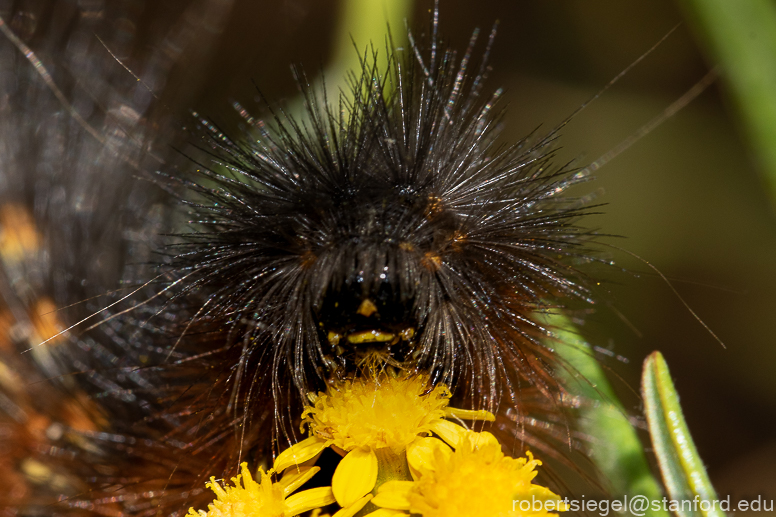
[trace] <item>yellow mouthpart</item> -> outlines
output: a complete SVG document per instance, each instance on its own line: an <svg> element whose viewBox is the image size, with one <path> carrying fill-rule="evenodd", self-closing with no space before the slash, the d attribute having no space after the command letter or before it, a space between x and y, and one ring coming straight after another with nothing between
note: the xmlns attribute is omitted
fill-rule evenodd
<svg viewBox="0 0 776 517"><path fill-rule="evenodd" d="M397 336L393 333L384 332L377 330L369 330L351 334L347 336L347 341L352 344L358 344L376 342L388 342L393 341Z"/></svg>

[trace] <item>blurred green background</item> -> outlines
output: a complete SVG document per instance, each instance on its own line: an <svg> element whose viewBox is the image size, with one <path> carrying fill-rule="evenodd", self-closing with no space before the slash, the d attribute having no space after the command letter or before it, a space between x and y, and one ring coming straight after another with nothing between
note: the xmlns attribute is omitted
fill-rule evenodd
<svg viewBox="0 0 776 517"><path fill-rule="evenodd" d="M671 369L691 431L719 493L739 497L773 494L776 481L776 351L771 322L776 320L776 275L773 270L776 253L776 220L763 176L758 170L724 86L717 84L596 173L596 179L576 191L594 194L606 214L589 218L584 224L620 238L605 240L650 262L670 278L686 301L726 344L725 350L692 316L664 282L644 264L613 248L603 252L618 265L598 270L602 283L595 312L586 316L581 330L596 347L625 406L640 415L638 384L642 360L654 349L662 350ZM676 4L669 1L562 0L441 0L440 30L454 48L464 50L473 28L481 27L485 38L495 20L501 22L492 58L491 89L505 87L504 140L517 140L539 126L549 131L678 24L678 29L643 62L572 120L562 131L560 158L583 165L606 153L663 110L705 75L710 63ZM333 54L342 4L333 0L236 1L230 20L203 74L192 72L202 66L181 66L171 83L167 104L180 111L192 107L227 127L235 121L229 104L235 100L258 113L254 82L272 103L292 102L297 91L288 63L301 64L314 77ZM416 1L411 25L426 29L431 1ZM181 10L173 1L159 6L160 20Z"/></svg>

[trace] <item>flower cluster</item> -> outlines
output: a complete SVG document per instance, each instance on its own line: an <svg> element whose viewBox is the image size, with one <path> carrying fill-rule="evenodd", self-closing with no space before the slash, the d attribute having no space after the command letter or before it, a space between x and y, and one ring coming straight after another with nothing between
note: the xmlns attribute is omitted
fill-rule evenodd
<svg viewBox="0 0 776 517"><path fill-rule="evenodd" d="M385 373L349 380L333 385L327 392L311 396L311 404L302 414L303 426L310 436L279 454L269 474L260 469L261 483L254 482L244 463L242 475L233 479L234 487L219 485L213 478L208 485L218 495L207 512L190 510L190 517L288 517L336 503L339 508L333 517L371 516L376 517L418 515L429 517L454 515L478 517L525 516L514 503L523 499L555 501L555 508L564 509L559 497L548 489L532 483L541 462L528 453L526 458L512 458L505 455L497 439L489 432L475 432L450 420L493 421L495 416L488 412L449 408L450 390L441 384L429 390L427 377ZM319 470L311 465L327 447L343 456L333 474L331 486L295 492ZM270 479L281 473L282 477L276 483ZM530 515L547 515L545 511Z"/></svg>

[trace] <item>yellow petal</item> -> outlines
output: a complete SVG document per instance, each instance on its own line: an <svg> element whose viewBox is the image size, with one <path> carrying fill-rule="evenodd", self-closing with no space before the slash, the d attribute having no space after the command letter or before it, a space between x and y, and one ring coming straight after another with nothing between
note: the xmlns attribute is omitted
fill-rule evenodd
<svg viewBox="0 0 776 517"><path fill-rule="evenodd" d="M408 514L402 511L384 508L381 508L377 510L368 514L363 517L390 517L403 516L407 516Z"/></svg>
<svg viewBox="0 0 776 517"><path fill-rule="evenodd" d="M353 504L365 495L373 490L376 482L378 470L378 461L376 455L370 448L363 447L352 450L342 459L336 469L332 479L332 488L338 504L344 508Z"/></svg>
<svg viewBox="0 0 776 517"><path fill-rule="evenodd" d="M334 503L335 499L331 487L320 487L303 491L288 497L285 501L287 509L283 517L291 517L318 508Z"/></svg>
<svg viewBox="0 0 776 517"><path fill-rule="evenodd" d="M470 432L470 442L474 449L479 449L487 445L497 445L500 449L500 444L493 434L486 432L477 433L475 432Z"/></svg>
<svg viewBox="0 0 776 517"><path fill-rule="evenodd" d="M279 454L274 463L274 470L279 473L293 465L299 465L313 458L325 448L325 441L313 436L297 443Z"/></svg>
<svg viewBox="0 0 776 517"><path fill-rule="evenodd" d="M407 451L407 459L413 479L417 480L420 476L421 469L428 470L432 470L433 461L436 454L452 455L452 449L444 442L437 438L420 438L408 446Z"/></svg>
<svg viewBox="0 0 776 517"><path fill-rule="evenodd" d="M495 421L495 415L485 410L469 410L447 407L443 410L446 417L452 417L464 420L481 421Z"/></svg>
<svg viewBox="0 0 776 517"><path fill-rule="evenodd" d="M414 485L414 481L394 480L385 483L381 485L376 496L372 499L372 503L380 507L397 510L410 510L410 503L408 497L411 490Z"/></svg>
<svg viewBox="0 0 776 517"><path fill-rule="evenodd" d="M358 500L353 504L347 507L341 509L335 513L332 517L352 517L362 509L372 498L372 494L367 494L367 495Z"/></svg>
<svg viewBox="0 0 776 517"><path fill-rule="evenodd" d="M318 472L320 471L320 467L305 467L298 469L292 469L286 472L278 484L283 487L283 494L285 498L298 489Z"/></svg>
<svg viewBox="0 0 776 517"><path fill-rule="evenodd" d="M447 443L454 448L457 448L469 431L461 426L449 421L443 420L438 420L430 426L431 430Z"/></svg>
<svg viewBox="0 0 776 517"><path fill-rule="evenodd" d="M537 485L531 484L529 489L523 498L528 499L530 498L533 501L541 501L546 504L549 501L555 501L555 509L552 511L567 511L567 504L564 503L558 495L554 493L548 488Z"/></svg>

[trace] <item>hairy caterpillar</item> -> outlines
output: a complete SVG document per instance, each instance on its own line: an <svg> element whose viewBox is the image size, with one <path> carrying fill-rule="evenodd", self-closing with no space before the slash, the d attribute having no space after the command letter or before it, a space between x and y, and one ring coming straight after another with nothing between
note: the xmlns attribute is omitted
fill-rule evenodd
<svg viewBox="0 0 776 517"><path fill-rule="evenodd" d="M238 454L254 455L255 461L268 454L267 450L241 450L238 445L224 447L218 444L225 440L241 443L256 444L258 434L272 434L272 423L276 422L274 406L260 405L262 413L252 415L251 420L260 424L253 428L242 427L236 434L233 429L243 416L233 413L231 418L220 414L218 426L208 427L207 416L218 411L220 403L230 410L241 407L232 400L208 399L210 384L200 391L189 389L192 381L203 370L202 365L188 359L186 345L178 346L178 338L185 334L188 339L198 339L205 343L211 342L213 333L222 332L224 327L235 328L229 319L214 320L213 327L203 326L188 327L188 322L206 304L190 305L172 289L162 290L157 283L148 286L146 297L151 298L162 292L173 294L169 299L156 298L161 304L146 304L126 313L123 318L115 318L93 329L114 346L124 347L128 354L124 358L113 350L102 347L98 338L95 343L79 339L72 345L82 352L75 358L81 365L75 382L67 380L71 371L63 372L55 370L44 374L54 377L64 385L64 389L74 391L72 401L82 397L77 386L85 376L102 398L116 398L118 402L103 402L96 398L109 428L111 420L134 423L133 435L140 436L149 433L157 436L161 434L166 442L152 443L147 448L145 443L125 443L126 439L122 433L99 435L87 434L101 431L103 424L94 414L87 414L83 420L92 422L91 426L77 427L79 411L89 411L94 402L84 402L75 406L82 409L61 408L66 414L58 417L88 436L89 440L95 439L103 449L115 449L114 454L123 457L144 458L137 466L137 472L113 472L100 456L104 451L91 449L72 437L85 469L94 471L81 474L85 478L103 476L104 480L113 480L116 484L129 485L136 483L143 488L142 496L138 496L138 501L129 501L127 495L114 501L108 490L90 494L87 489L74 499L87 511L111 511L124 505L132 512L154 512L163 504L165 509L179 505L180 512L196 492L195 486L210 473L203 470L205 464L214 471L235 468ZM170 149L160 149L154 137L149 140L154 146L151 152L140 151L132 142L144 142L147 135L156 135L164 130L138 123L138 113L127 110L113 112L99 133L105 137L101 145L84 142L76 145L95 145L95 150L71 150L66 131L82 131L51 97L50 92L39 94L50 103L49 112L53 121L29 127L37 139L44 130L51 133L50 139L62 141L61 148L47 149L51 152L62 151L61 156L99 156L102 161L99 165L103 170L126 170L125 177L114 182L91 182L94 173L87 170L81 170L78 179L72 177L72 164L59 162L63 170L50 185L31 184L26 190L16 185L7 192L12 199L22 190L22 199L38 196L41 188L45 189L47 198L57 200L56 195L74 197L60 204L69 211L63 214L51 213L44 218L53 223L42 230L48 232L49 248L66 256L40 257L45 275L47 261L57 264L67 263L67 267L60 266L41 281L71 303L83 300L95 300L61 312L61 317L74 322L111 303L102 298L93 298L104 294L106 288L127 277L125 271L116 271L122 265L111 263L119 257L118 261L128 260L135 271L129 276L134 279L154 279L159 273L150 266L162 261L151 253L162 248L159 243L147 244L162 240L157 235L164 232L180 233L179 229L188 217L177 206L173 208L162 189L154 188L153 184L162 182L157 178L146 176L149 181L138 181L135 176L144 176L138 171L160 169L167 174L177 177L172 165L142 164L141 160L153 160L168 153ZM198 436L194 456L176 456L174 462L166 456L165 447L180 447L186 444L188 437L176 433L184 421L183 429L194 429L199 421L209 434L205 438ZM165 387L148 383L142 374L147 370L153 378L153 367L165 364L166 360L176 364L175 368L163 367L171 376L179 375L185 381L178 385L172 379ZM207 366L226 377L230 374L229 367L238 363L242 348L223 349L223 357L217 357ZM279 381L282 390L275 395L293 400L300 388L313 385L318 381L299 380L294 384L287 379ZM104 53L107 62L99 66L99 70L113 70L113 80L131 82L124 71ZM122 232L140 234L128 239L112 230L95 238L91 233L94 228L121 228ZM65 480L54 477L46 481L54 496ZM65 221L66 233L60 234L54 230L53 221L61 217ZM110 138L116 139L117 149L133 151L119 154L96 150L104 148L111 151ZM92 92L104 86L85 87L76 82L72 92ZM193 264L180 262L180 276L173 277L173 284L186 275L185 271ZM149 93L137 88L138 103L151 101ZM354 312L365 317L371 310L357 305ZM142 351L146 343L167 343L160 349L153 347ZM251 325L251 319L240 313L239 325ZM308 364L303 371L314 377L318 369ZM173 183L168 185L174 195L186 197ZM384 334L400 334L408 329L402 328L393 332L380 328ZM239 336L257 337L244 329L236 331ZM490 389L481 390L471 383L471 389L478 394L488 393ZM356 223L361 223L368 218L368 214L358 214ZM264 384L252 387L256 392L268 389ZM12 213L6 217L13 221L23 215ZM169 218L180 218L181 223L169 224ZM72 450L63 447L61 455L73 454ZM338 329L327 329L325 335L327 339L330 332L337 334ZM487 381L483 375L475 375L475 381ZM201 176L196 182L211 187ZM261 441L267 449L273 447L270 441ZM126 307L119 305L112 308L115 313ZM38 310L36 314L50 314L51 310ZM161 433L157 429L169 426L169 432ZM40 386L45 397L44 382L32 384ZM160 78L166 75L165 67L161 66ZM159 323L159 314L170 321ZM45 428L46 432L56 434L57 429ZM123 297L127 291L120 291L115 299ZM221 306L222 313L227 313L228 304ZM434 207L427 206L422 209L424 214ZM55 409L45 409L44 414L54 413ZM82 283L83 278L96 279L90 282ZM441 372L448 374L453 370L442 368ZM132 200L134 195L137 201L124 202L125 197ZM149 488L145 480L155 480ZM250 310L255 311L257 306L248 304ZM431 256L427 259L433 264L436 257ZM187 413L183 408L198 408ZM237 159L249 159L244 155L238 155ZM27 471L34 471L34 465L28 466ZM81 76L76 76L73 80L82 81ZM99 112L95 111L93 116L100 118ZM277 307L275 311L281 311L286 307ZM73 101L74 108L78 109L78 103ZM120 255L116 255L116 249L122 250ZM207 250L202 245L196 250ZM110 105L101 108L110 111ZM142 367L137 373L138 361ZM130 242L138 243L134 249ZM308 328L307 334L316 332ZM187 371L191 363L196 366ZM47 151L43 145L40 153ZM325 297L320 306L326 305ZM64 305L57 301L54 306ZM398 320L408 319L403 315ZM36 330L40 325L32 324ZM160 503L165 497L170 499Z"/></svg>

